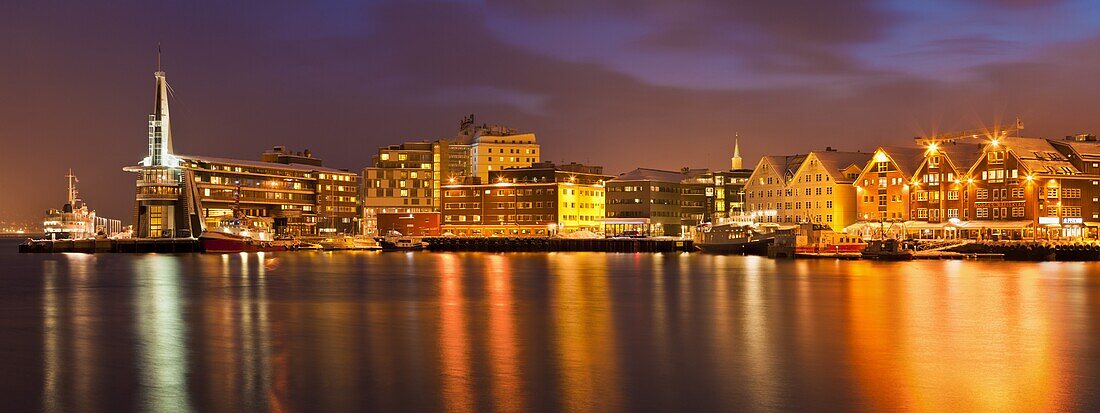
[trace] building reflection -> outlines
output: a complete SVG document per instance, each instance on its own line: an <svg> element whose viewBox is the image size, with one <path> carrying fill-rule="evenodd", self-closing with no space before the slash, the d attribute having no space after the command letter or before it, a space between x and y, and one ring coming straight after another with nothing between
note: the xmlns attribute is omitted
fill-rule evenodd
<svg viewBox="0 0 1100 413"><path fill-rule="evenodd" d="M622 403L616 341L606 263L605 259L591 259L593 254L584 253L580 254L558 254L554 256L551 269L555 278L554 293L552 297L553 319L558 364L562 408L569 411L618 411Z"/></svg>
<svg viewBox="0 0 1100 413"><path fill-rule="evenodd" d="M501 255L486 256L487 268L485 280L488 297L489 325L489 346L492 375L492 398L494 411L517 412L524 411L524 394L521 387L522 383L520 363L518 359L518 340L514 318L515 312L512 284L512 274L509 258Z"/></svg>
<svg viewBox="0 0 1100 413"><path fill-rule="evenodd" d="M192 411L192 403L189 396L187 379L188 373L187 327L183 319L182 282L177 257L162 255L147 255L134 260L134 288L135 326L137 353L137 365L141 389L139 396L140 410L152 412Z"/></svg>
<svg viewBox="0 0 1100 413"><path fill-rule="evenodd" d="M446 411L476 411L473 395L470 346L467 332L466 309L463 287L463 271L459 257L454 254L440 254L437 269L440 279L440 300L439 343L442 395L443 404Z"/></svg>
<svg viewBox="0 0 1100 413"><path fill-rule="evenodd" d="M851 352L859 387L873 410L894 409L918 411L1062 411L1068 408L1064 388L1070 385L1060 372L1067 369L1068 349L1059 348L1054 336L1061 335L1061 327L1051 322L1051 309L1040 282L1042 274L1036 266L1003 266L962 270L960 262L926 262L893 266L862 262L851 265L857 280L849 285ZM1007 270L1017 274L1003 274Z"/></svg>

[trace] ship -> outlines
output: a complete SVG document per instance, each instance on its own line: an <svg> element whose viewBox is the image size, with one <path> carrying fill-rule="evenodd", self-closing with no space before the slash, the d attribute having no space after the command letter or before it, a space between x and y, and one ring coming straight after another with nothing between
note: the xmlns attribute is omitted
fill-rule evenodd
<svg viewBox="0 0 1100 413"><path fill-rule="evenodd" d="M47 210L46 217L43 222L44 231L46 238L54 240L61 239L70 239L74 240L96 238L97 234L96 221L96 213L92 210L79 198L77 189L75 185L78 181L71 169L66 176L68 180L68 192L67 201L60 210L56 209Z"/></svg>
<svg viewBox="0 0 1100 413"><path fill-rule="evenodd" d="M863 259L872 259L884 261L898 261L911 260L915 257L912 250L905 249L901 242L896 239L882 239L880 240L874 240L870 241L867 247L860 252Z"/></svg>
<svg viewBox="0 0 1100 413"><path fill-rule="evenodd" d="M861 257L861 251L868 246L858 237L840 232L836 232L826 225L804 222L791 227L778 230L773 244L768 246L768 256L772 258L793 258L797 257L806 258L846 258L855 259Z"/></svg>
<svg viewBox="0 0 1100 413"><path fill-rule="evenodd" d="M381 247L385 251L410 250L421 250L427 247L421 236L406 236L395 230L390 230L382 237L378 237L377 240Z"/></svg>
<svg viewBox="0 0 1100 413"><path fill-rule="evenodd" d="M755 226L740 222L730 222L711 226L707 225L700 226L697 230L694 245L704 252L723 254L739 254L762 255L766 254L767 248L774 240L776 235L775 228L771 226Z"/></svg>
<svg viewBox="0 0 1100 413"><path fill-rule="evenodd" d="M298 249L299 240L289 237L276 236L272 220L268 218L247 216L242 211L240 207L240 184L238 183L234 195L235 203L231 214L218 219L217 224L213 229L204 231L199 238L202 251L216 253L241 252L284 251Z"/></svg>

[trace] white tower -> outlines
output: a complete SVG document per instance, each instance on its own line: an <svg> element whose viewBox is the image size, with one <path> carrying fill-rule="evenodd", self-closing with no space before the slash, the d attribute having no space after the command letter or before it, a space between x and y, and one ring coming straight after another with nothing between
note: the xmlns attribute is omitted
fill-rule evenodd
<svg viewBox="0 0 1100 413"><path fill-rule="evenodd" d="M163 166L174 167L178 166L178 162L173 155L171 127L170 123L168 101L168 90L165 72L161 69L160 58L160 49L158 45L157 64L157 69L155 73L156 91L154 111L149 117L149 128L148 132L149 144L149 155L143 162L143 166Z"/></svg>
<svg viewBox="0 0 1100 413"><path fill-rule="evenodd" d="M735 144L733 157L731 159L731 170L737 170L742 169L743 164L739 149L739 138L737 134L735 134Z"/></svg>

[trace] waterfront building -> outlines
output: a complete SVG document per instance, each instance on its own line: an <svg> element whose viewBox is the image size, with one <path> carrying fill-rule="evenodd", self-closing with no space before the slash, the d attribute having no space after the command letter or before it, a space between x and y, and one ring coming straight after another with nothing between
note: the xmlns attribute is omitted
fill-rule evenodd
<svg viewBox="0 0 1100 413"><path fill-rule="evenodd" d="M643 168L639 168L620 175L607 182L607 214L605 222L605 231L610 235L619 235L625 233L634 233L652 236L678 236L684 233L681 212L681 183L686 177L683 172Z"/></svg>
<svg viewBox="0 0 1100 413"><path fill-rule="evenodd" d="M873 152L872 157L855 180L857 215L858 221L880 223L887 222L900 223L910 219L910 184L917 169L925 159L926 148L908 147L879 147Z"/></svg>
<svg viewBox="0 0 1100 413"><path fill-rule="evenodd" d="M215 226L219 220L238 211L247 215L271 218L277 232L290 235L318 235L326 233L355 233L358 226L358 173L323 167L321 161L308 153L290 153L282 146L261 155L261 161L254 161L176 154L172 149L172 138L165 71L160 70L158 57L158 69L155 74L155 105L148 121L148 155L137 165L123 169L137 174L134 217L134 236L142 238L181 237L198 237L206 228Z"/></svg>
<svg viewBox="0 0 1100 413"><path fill-rule="evenodd" d="M793 209L789 209L784 201L784 217L789 216L794 217L794 222L810 222L828 226L838 233L856 221L856 191L853 184L864 167L872 158L872 154L864 152L843 152L830 148L823 151L813 151L809 153L788 182L786 189L790 190Z"/></svg>
<svg viewBox="0 0 1100 413"><path fill-rule="evenodd" d="M281 162L254 161L191 155L177 155L183 168L194 177L190 181L196 193L195 203L205 228L214 227L221 219L234 214L235 208L240 214L271 219L277 234L297 236L316 236L335 233L344 234L358 234L359 175L354 172L323 167L320 159L309 156L310 164L299 164L294 157L284 157ZM265 155L269 159L277 153L285 152L285 147L276 147Z"/></svg>
<svg viewBox="0 0 1100 413"><path fill-rule="evenodd" d="M921 238L955 238L959 236L958 229L962 227L964 222L973 218L970 211L971 193L966 189L974 182L968 175L970 168L983 155L983 145L965 142L946 141L925 144L924 159L918 166L909 182L910 187L909 202L909 220L904 231L910 236Z"/></svg>
<svg viewBox="0 0 1100 413"><path fill-rule="evenodd" d="M779 156L763 156L757 164L744 187L746 195L746 208L749 218L758 223L795 223L793 192L787 185L794 177L795 172L806 158L806 154Z"/></svg>
<svg viewBox="0 0 1100 413"><path fill-rule="evenodd" d="M462 182L443 184L443 201L441 205L442 232L462 236L545 236L583 231L601 233L605 211L605 183L612 177L602 174L602 168L577 164L557 165L547 162L541 162L527 167L496 170L489 173L489 181L484 181L478 176L465 177Z"/></svg>
<svg viewBox="0 0 1100 413"><path fill-rule="evenodd" d="M438 212L435 191L438 161L436 150L440 147L438 143L426 142L408 142L380 148L372 160L373 166L362 169L362 233L369 236L383 235L385 228L379 221L379 214L407 214L431 212Z"/></svg>
<svg viewBox="0 0 1100 413"><path fill-rule="evenodd" d="M490 172L511 168L521 168L540 162L540 149L534 133L519 133L513 129L490 128L477 135L470 144L470 150L471 170L474 175L488 180Z"/></svg>
<svg viewBox="0 0 1100 413"><path fill-rule="evenodd" d="M967 179L971 202L968 209L972 220L966 224L969 232L981 238L1014 238L1080 236L1082 232L1082 186L1091 182L1068 159L1045 139L1005 136L992 138L984 147L983 155L969 170ZM1064 223L1066 232L1061 231Z"/></svg>
<svg viewBox="0 0 1100 413"><path fill-rule="evenodd" d="M716 171L711 174L714 187L713 208L713 218L710 222L716 222L726 219L746 220L745 202L746 192L745 187L754 170L743 168L743 160L740 154L739 143L735 137L734 154L731 160L731 169L727 171Z"/></svg>

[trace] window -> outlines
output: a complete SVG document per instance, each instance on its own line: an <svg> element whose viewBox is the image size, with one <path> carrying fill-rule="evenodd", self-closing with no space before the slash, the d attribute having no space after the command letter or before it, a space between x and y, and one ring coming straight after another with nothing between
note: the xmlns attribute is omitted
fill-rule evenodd
<svg viewBox="0 0 1100 413"><path fill-rule="evenodd" d="M1047 198L1057 198L1059 194L1059 188L1055 187L1048 187L1047 190Z"/></svg>
<svg viewBox="0 0 1100 413"><path fill-rule="evenodd" d="M987 152L987 159L988 163L1004 163L1004 152L998 151Z"/></svg>
<svg viewBox="0 0 1100 413"><path fill-rule="evenodd" d="M947 192L947 199L950 200L957 200L958 198L958 191L954 190Z"/></svg>
<svg viewBox="0 0 1100 413"><path fill-rule="evenodd" d="M1062 188L1062 198L1081 198L1081 190L1074 188Z"/></svg>
<svg viewBox="0 0 1100 413"><path fill-rule="evenodd" d="M976 197L974 198L981 200L987 199L988 195L988 190L983 188L979 188L976 192Z"/></svg>
<svg viewBox="0 0 1100 413"><path fill-rule="evenodd" d="M975 213L976 218L987 218L988 216L988 209L986 208L977 208L976 211L976 215Z"/></svg>

